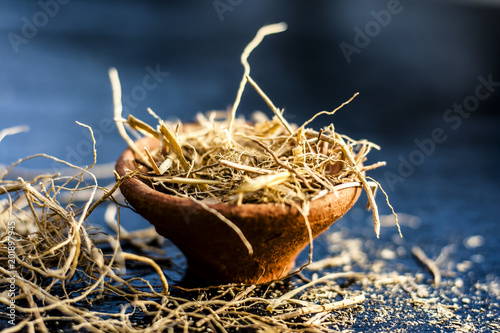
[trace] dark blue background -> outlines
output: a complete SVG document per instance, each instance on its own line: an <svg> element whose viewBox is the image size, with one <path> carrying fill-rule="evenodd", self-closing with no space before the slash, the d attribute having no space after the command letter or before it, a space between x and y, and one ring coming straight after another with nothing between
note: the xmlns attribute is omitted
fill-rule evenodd
<svg viewBox="0 0 500 333"><path fill-rule="evenodd" d="M314 2L266 1L241 1L219 16L212 2L108 1L73 1L58 5L57 13L44 22L40 3L33 1L0 1L0 100L1 128L24 124L31 126L30 132L7 138L0 143L0 164L9 164L27 155L43 152L83 165L90 165L89 138L75 120L91 125L100 137L97 148L99 163L112 163L126 146L113 127L108 126L112 117L112 98L107 72L110 67L118 68L124 94L130 94L148 73L147 66L170 74L129 111L147 121L146 107L150 107L163 117L190 121L198 111L225 108L233 103L243 70L238 59L243 49L262 25L284 21L289 25L288 32L268 37L251 56L252 76L292 122L301 123L320 110L332 110L359 90L360 96L332 117L323 116L312 124L318 128L333 121L339 132L357 138L367 138L381 145L383 149L370 155L370 161L386 160L389 165L370 174L384 185L397 211L418 216L422 224L416 229L403 227L405 246L419 245L434 259L447 244L456 246L456 261L467 260L478 253L482 256L463 277L471 283L499 278L500 197L498 167L500 160L500 86L479 104L478 108L458 124L445 119L446 111L474 94L480 76L500 83L500 5L494 1L400 1L399 12L347 61L339 45L343 42L355 45L356 26L363 30L375 20L372 13L387 9L389 1L318 1ZM380 241L374 240L369 214L359 209L366 201L363 197L356 209L332 228L350 228L352 235L367 238L376 247L391 247L396 229L384 227ZM252 89L247 89L238 112L247 115L256 109L269 110ZM15 47L11 41L13 34L23 37L23 25L41 19L37 33ZM473 235L483 236L485 244L473 250L464 246L464 239ZM446 138L430 149L429 142L436 128L442 129ZM315 260L330 254L319 238ZM27 165L33 168L54 168L51 162L39 161ZM136 228L143 220L131 214L125 222ZM427 142L429 151L422 151L414 140ZM383 198L379 197L382 213L387 214Z"/></svg>

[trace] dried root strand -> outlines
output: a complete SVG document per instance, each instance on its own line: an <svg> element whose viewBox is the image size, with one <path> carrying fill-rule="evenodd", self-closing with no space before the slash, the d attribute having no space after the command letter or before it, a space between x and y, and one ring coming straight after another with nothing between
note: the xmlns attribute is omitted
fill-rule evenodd
<svg viewBox="0 0 500 333"><path fill-rule="evenodd" d="M265 36L278 33L285 31L287 27L286 23L283 22L275 24L269 25L260 28L253 40L247 45L243 52L241 56L241 62L244 68L244 73L238 89L237 96L232 108L230 117L229 122L228 130L230 134L233 132L233 128L234 122L236 118L236 111L239 105L245 86L248 77L250 73L250 66L248 62L248 58L253 50L261 43Z"/></svg>

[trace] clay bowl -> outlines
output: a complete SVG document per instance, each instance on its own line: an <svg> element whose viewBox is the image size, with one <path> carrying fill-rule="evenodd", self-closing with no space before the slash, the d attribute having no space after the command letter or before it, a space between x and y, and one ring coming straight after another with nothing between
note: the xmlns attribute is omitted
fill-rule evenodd
<svg viewBox="0 0 500 333"><path fill-rule="evenodd" d="M191 200L170 195L153 189L151 185L135 176L124 181L119 188L130 205L141 215L156 227L157 232L174 243L186 256L189 269L196 274L214 283L264 283L286 276L294 266L295 258L309 243L308 231L303 217L296 208L284 205L268 204L206 204L211 208L215 209L239 227L253 248L253 255L249 255L248 251L236 232L214 215ZM361 192L361 187L348 187L337 191L338 195L332 193L310 202L309 222L314 238L323 232L349 210L357 200ZM116 170L120 177L139 166L135 161L135 156L131 149L126 149L116 163ZM150 151L159 145L158 139L144 138L136 142L137 147L147 147Z"/></svg>

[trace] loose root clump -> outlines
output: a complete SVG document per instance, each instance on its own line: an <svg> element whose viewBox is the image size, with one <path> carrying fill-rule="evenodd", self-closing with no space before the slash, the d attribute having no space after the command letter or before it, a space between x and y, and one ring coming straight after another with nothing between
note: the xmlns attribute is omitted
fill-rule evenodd
<svg viewBox="0 0 500 333"><path fill-rule="evenodd" d="M99 186L90 168L82 168L41 153L17 162L0 175L0 286L4 291L0 300L0 324L9 323L5 332L50 332L62 327L72 331L107 332L153 332L182 330L188 332L251 330L256 331L264 329L283 332L312 331L327 331L332 311L356 307L365 300L365 296L357 291L348 297L343 294L329 295L328 304L319 304L295 298L318 284L332 284L335 280L359 277L357 273L332 274L299 288L290 290L290 285L279 281L269 286L230 285L190 289L169 286L162 269L149 257L152 251L162 253L161 248L144 245L156 234L149 229L128 233L120 227L120 205L114 199L116 188L124 178L111 188ZM16 167L33 158L49 158L75 170L75 176L41 175L29 180L20 178L14 180L9 177ZM108 201L105 219L119 232L113 236L91 226L86 222L96 206ZM122 273L131 261L142 263L139 274L130 269L126 276ZM138 251L149 256L125 252L121 247L131 242ZM159 275L155 280L140 277L146 272ZM108 302L106 311L94 309L94 305ZM88 197L87 202L78 202L77 198ZM312 314L314 321L308 319Z"/></svg>
<svg viewBox="0 0 500 333"><path fill-rule="evenodd" d="M122 116L121 87L116 69L111 69L109 73L114 94L115 120L121 135L136 155L138 163L150 171L136 174L155 188L173 195L187 197L208 203L244 204L249 203L281 203L306 206L308 202L346 186L359 186L364 188L373 214L374 230L378 238L380 230L378 209L374 196L375 190L381 187L379 183L365 175L366 171L385 165L384 161L365 166L367 156L373 148L380 149L377 145L367 140L356 140L337 132L333 124L317 131L307 126L317 117L324 114L332 115L355 98L358 93L332 111L321 111L300 126L289 123L284 116L284 110L278 109L250 75L249 55L265 36L284 31L287 26L283 23L263 27L245 49L241 57L244 72L232 110L198 114L195 122L186 124L165 122L149 108L148 112L159 122L155 128L129 114L126 119ZM269 106L274 115L271 120L262 112L254 113L251 122L235 115L247 82L253 87ZM128 134L126 127L138 136L143 135L159 140L160 146L153 151L137 146Z"/></svg>

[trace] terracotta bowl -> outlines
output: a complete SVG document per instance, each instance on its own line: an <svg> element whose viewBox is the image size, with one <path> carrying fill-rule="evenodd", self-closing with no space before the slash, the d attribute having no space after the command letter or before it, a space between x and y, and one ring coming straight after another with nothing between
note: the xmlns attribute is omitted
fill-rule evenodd
<svg viewBox="0 0 500 333"><path fill-rule="evenodd" d="M236 232L218 218L212 213L208 212L190 199L173 196L153 189L151 185L136 177L132 177L122 183L120 187L122 193L130 205L141 215L156 227L157 232L173 242L186 256L189 269L196 274L214 283L264 283L286 276L294 266L295 258L309 243L308 231L303 217L296 208L279 204L245 204L241 205L225 204L208 204L209 207L215 209L239 227L253 248L253 255L249 255L248 251ZM351 187L338 190L338 197L333 193L312 201L310 205L309 221L314 238L323 232L349 210L357 200L361 192L361 187ZM116 171L121 176L138 167L133 151L126 149L116 163ZM160 144L156 139L145 138L136 142L138 147L147 147L151 151Z"/></svg>

